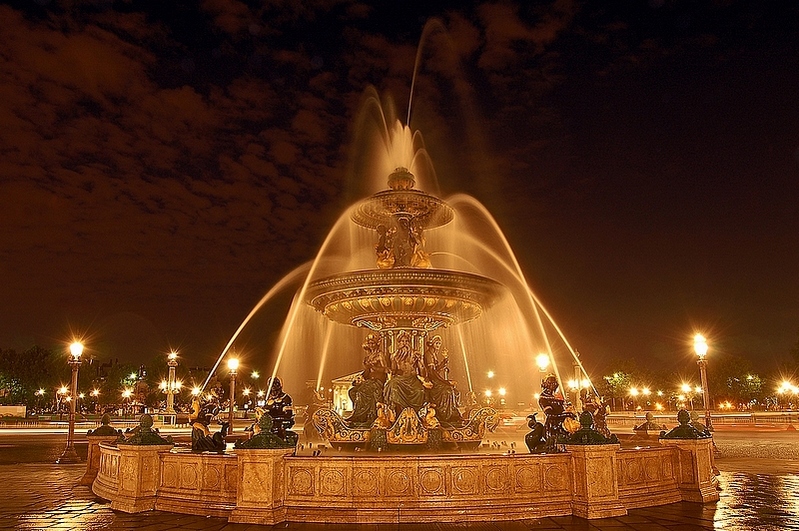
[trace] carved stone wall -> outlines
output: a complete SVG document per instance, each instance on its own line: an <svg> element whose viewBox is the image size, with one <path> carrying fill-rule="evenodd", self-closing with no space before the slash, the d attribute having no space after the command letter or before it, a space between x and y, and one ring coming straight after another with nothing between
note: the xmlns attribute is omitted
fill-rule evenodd
<svg viewBox="0 0 799 531"><path fill-rule="evenodd" d="M285 521L302 522L367 523L475 521L511 520L573 514L591 519L622 514L628 509L660 505L682 500L705 502L718 500L712 473L712 439L696 440L663 440L660 447L620 451L617 445L567 445L569 451L558 454L485 454L436 456L384 454L368 455L292 456L290 450L240 450L224 455L195 453L156 446L126 446L119 448L101 442L99 471L91 488L98 496L110 500L114 509L130 512L156 509L174 512L226 517L232 522L275 524Z"/></svg>
<svg viewBox="0 0 799 531"><path fill-rule="evenodd" d="M486 455L438 457L434 456L309 458L301 457L286 457L286 511L288 520L327 522L391 522L402 521L433 522L448 517L510 520L548 515L571 514L571 480L568 455L561 454L545 456L518 455L512 456Z"/></svg>
<svg viewBox="0 0 799 531"><path fill-rule="evenodd" d="M238 482L238 462L235 454L193 453L187 450L177 450L163 456L161 464L161 480L156 505L158 510L197 515L198 506L203 506L203 514L214 516L228 517L235 506ZM195 501L190 504L185 503L187 499Z"/></svg>
<svg viewBox="0 0 799 531"><path fill-rule="evenodd" d="M673 448L665 447L653 447L633 450L622 450L617 453L616 463L620 498L624 501L624 505L629 509L654 506L677 502L682 500L675 472L676 466L676 456Z"/></svg>

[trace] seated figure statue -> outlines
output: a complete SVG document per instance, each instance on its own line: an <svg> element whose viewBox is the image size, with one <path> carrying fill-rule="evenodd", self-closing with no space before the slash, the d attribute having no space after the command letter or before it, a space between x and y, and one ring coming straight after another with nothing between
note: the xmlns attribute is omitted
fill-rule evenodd
<svg viewBox="0 0 799 531"><path fill-rule="evenodd" d="M287 430L294 426L295 421L291 396L284 392L281 379L277 377L267 379L267 383L269 390L269 394L263 407L264 413L268 414L273 420L271 431L278 437L285 440L287 435Z"/></svg>
<svg viewBox="0 0 799 531"><path fill-rule="evenodd" d="M428 339L424 354L427 377L428 397L428 402L435 404L436 416L440 422L446 425L459 425L464 422L458 407L458 392L453 381L448 380L448 354L447 349L443 347L442 336L436 335Z"/></svg>
<svg viewBox="0 0 799 531"><path fill-rule="evenodd" d="M551 374L542 380L541 386L542 390L539 400L539 405L546 416L544 424L545 430L545 436L550 443L556 442L558 438L564 437L569 434L563 426L564 420L568 418L575 419L576 415L572 412L566 410L565 402L561 395L556 393L559 386L557 378Z"/></svg>
<svg viewBox="0 0 799 531"><path fill-rule="evenodd" d="M189 415L189 420L192 426L191 445L192 451L198 452L209 451L223 453L226 447L225 439L229 426L228 422L222 422L220 431L213 434L209 431L209 426L213 418L215 418L219 410L218 405L213 401L208 401L203 405L201 397L198 395L193 398L191 406L192 409Z"/></svg>
<svg viewBox="0 0 799 531"><path fill-rule="evenodd" d="M424 370L420 354L412 349L410 334L401 330L397 336L397 346L390 359L391 365L391 377L385 384L383 394L384 402L389 405L397 416L405 408L410 407L417 411L424 405L426 390L420 378Z"/></svg>
<svg viewBox="0 0 799 531"><path fill-rule="evenodd" d="M353 412L347 419L349 426L357 428L370 427L377 418L378 414L377 404L383 401L383 389L386 378L386 368L383 364L379 338L374 334L369 333L363 343L364 357L363 361L364 369L361 374L356 377L348 393L353 404Z"/></svg>

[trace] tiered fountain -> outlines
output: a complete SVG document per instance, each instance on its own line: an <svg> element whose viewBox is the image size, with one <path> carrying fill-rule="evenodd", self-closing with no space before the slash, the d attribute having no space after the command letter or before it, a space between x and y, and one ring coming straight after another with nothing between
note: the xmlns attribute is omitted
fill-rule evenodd
<svg viewBox="0 0 799 531"><path fill-rule="evenodd" d="M319 409L313 416L314 427L334 446L364 449L417 448L437 449L442 447L475 448L481 442L486 428L493 431L499 420L493 408L472 408L464 420L459 402L460 393L449 377L449 361L440 336L430 335L436 330L476 319L499 298L503 287L492 279L472 273L432 268L429 255L425 248L425 232L452 222L455 213L444 201L414 188L415 178L406 168L397 168L388 178L389 189L373 195L356 206L351 215L353 223L376 232L375 257L376 269L352 271L319 279L309 285L306 295L308 303L333 322L371 329L364 343L364 370L351 389L354 407L353 415L346 420L330 408Z"/></svg>
<svg viewBox="0 0 799 531"><path fill-rule="evenodd" d="M630 509L687 500L703 502L719 499L711 478L711 439L661 439L660 446L622 451L617 444L563 444L555 452L530 454L480 444L487 432L497 427L497 411L476 405L472 372L487 366L505 367L504 374L515 380L516 402L529 400L538 389L539 372L533 368L534 355L546 351L553 360L550 338L543 323L546 313L532 294L500 229L480 203L466 196L454 196L445 201L415 188L414 167L418 152L408 152L385 169L389 189L377 192L356 204L337 222L308 272L291 309L281 339L272 376L280 375L288 392L304 384L314 366L318 366L317 383L327 371L357 371L352 384L353 411L347 416L328 408L317 410L312 423L327 442L314 450L238 448L221 455L173 449L171 445L100 444L100 467L92 491L112 502L112 508L133 513L151 509L226 517L233 522L272 524L283 522L412 522L508 520L570 514L592 519L625 514ZM385 139L410 141L410 130L399 125ZM449 363L469 389L461 392L451 376ZM461 355L447 356L443 343L453 343ZM348 245L333 245L336 238L346 238ZM476 219L482 231L471 230ZM267 294L251 315L269 299Z"/></svg>

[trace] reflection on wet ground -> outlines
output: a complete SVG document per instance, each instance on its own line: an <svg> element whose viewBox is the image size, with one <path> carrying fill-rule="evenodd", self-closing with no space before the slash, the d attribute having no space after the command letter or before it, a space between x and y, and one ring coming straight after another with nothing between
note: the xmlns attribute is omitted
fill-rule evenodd
<svg viewBox="0 0 799 531"><path fill-rule="evenodd" d="M708 529L743 530L799 530L799 476L783 470L797 467L797 460L756 459L736 447L752 442L745 438L724 444L736 458L723 456L716 462L722 471L719 478L722 489L719 502L712 504L681 503L630 511L628 516L590 521L574 517L558 517L509 522L456 522L444 524L340 525L320 525L291 523L274 526L258 526L246 524L230 524L224 519L152 511L138 514L129 514L112 511L109 503L96 497L88 487L74 486L85 470L85 465L52 465L63 449L66 437L55 435L0 437L0 483L4 488L4 496L0 505L0 529L67 529L90 530L110 529L247 530L287 529L312 531L367 530L373 531L385 529L420 530L476 529L492 531L537 529L546 530L675 530ZM799 446L798 438L790 440L792 446ZM771 473L753 473L765 470Z"/></svg>
<svg viewBox="0 0 799 531"><path fill-rule="evenodd" d="M389 526L363 525L317 525L293 523L276 526L259 526L227 523L225 519L166 513L157 511L135 514L129 514L112 511L109 503L94 496L88 487L74 486L85 469L82 465L21 464L0 466L0 484L4 485L7 496L0 507L0 529L72 529L89 530L112 529L187 529L234 530L289 529L313 531L385 529ZM615 530L624 529L657 530L723 529L736 530L799 530L799 501L795 497L799 484L798 477L723 472L720 479L723 488L720 501L715 504L680 503L646 509L632 510L627 516L590 521L572 517L557 517L511 522L432 524L393 524L390 528L406 530L417 529L441 530L466 528L493 531L536 529L561 530Z"/></svg>
<svg viewBox="0 0 799 531"><path fill-rule="evenodd" d="M766 531L773 530L799 529L799 478L795 475L774 475L747 473L731 473L723 472L720 477L721 489L719 502L715 506L714 520L718 523L717 529L754 529Z"/></svg>

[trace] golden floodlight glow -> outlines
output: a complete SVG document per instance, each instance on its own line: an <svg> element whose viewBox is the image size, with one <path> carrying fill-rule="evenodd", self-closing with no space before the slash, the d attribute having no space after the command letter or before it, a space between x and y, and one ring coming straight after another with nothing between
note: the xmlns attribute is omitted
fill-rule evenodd
<svg viewBox="0 0 799 531"><path fill-rule="evenodd" d="M173 351L171 351L168 356L169 361L170 360L174 360L176 359L178 355L177 352Z"/></svg>
<svg viewBox="0 0 799 531"><path fill-rule="evenodd" d="M489 370L487 374L487 376L489 379L494 377L495 375L494 371L493 370Z"/></svg>
<svg viewBox="0 0 799 531"><path fill-rule="evenodd" d="M629 392L631 396L636 396L639 394L639 390L637 388L633 387L631 388L630 388Z"/></svg>
<svg viewBox="0 0 799 531"><path fill-rule="evenodd" d="M690 393L691 391L691 387L689 384L685 383L684 382L681 386L681 390L685 393Z"/></svg>
<svg viewBox="0 0 799 531"><path fill-rule="evenodd" d="M642 394L646 396L648 396L650 393L651 392L649 388L645 387L642 390Z"/></svg>
<svg viewBox="0 0 799 531"><path fill-rule="evenodd" d="M499 387L498 392L500 396L505 396L506 394L506 389L504 388L500 388Z"/></svg>
<svg viewBox="0 0 799 531"><path fill-rule="evenodd" d="M490 390L486 390L485 392L485 396L487 397L491 397L492 395L492 391Z"/></svg>
<svg viewBox="0 0 799 531"><path fill-rule="evenodd" d="M194 387L192 390L191 394L195 396L199 395L201 393L201 389L198 387Z"/></svg>
<svg viewBox="0 0 799 531"><path fill-rule="evenodd" d="M251 376L252 379L258 379L259 377L259 372L257 371L252 371Z"/></svg>
<svg viewBox="0 0 799 531"><path fill-rule="evenodd" d="M62 386L59 390L60 393L63 394L67 394L68 392L68 388L66 386Z"/></svg>
<svg viewBox="0 0 799 531"><path fill-rule="evenodd" d="M708 350L708 346L705 337L701 334L696 334L694 337L694 349L699 358L703 359L706 354Z"/></svg>
<svg viewBox="0 0 799 531"><path fill-rule="evenodd" d="M242 394L245 396L249 396L250 392L250 389L248 388L246 388L242 390Z"/></svg>
<svg viewBox="0 0 799 531"><path fill-rule="evenodd" d="M227 363L228 369L232 372L238 371L237 370L239 366L239 360L236 358L230 358Z"/></svg>
<svg viewBox="0 0 799 531"><path fill-rule="evenodd" d="M91 393L91 397L92 396L96 397L99 396L100 392L98 389L93 389Z"/></svg>
<svg viewBox="0 0 799 531"><path fill-rule="evenodd" d="M588 389L591 385L590 380L586 379L583 379L581 382L581 387L584 389Z"/></svg>
<svg viewBox="0 0 799 531"><path fill-rule="evenodd" d="M78 341L74 341L69 347L70 352L74 360L79 360L82 353L84 349L84 347L82 343Z"/></svg>
<svg viewBox="0 0 799 531"><path fill-rule="evenodd" d="M536 356L536 364L542 372L546 371L550 363L550 358L548 354L544 353L541 353Z"/></svg>
<svg viewBox="0 0 799 531"><path fill-rule="evenodd" d="M167 388L168 382L165 380L164 380L160 383L160 387L162 390Z"/></svg>

